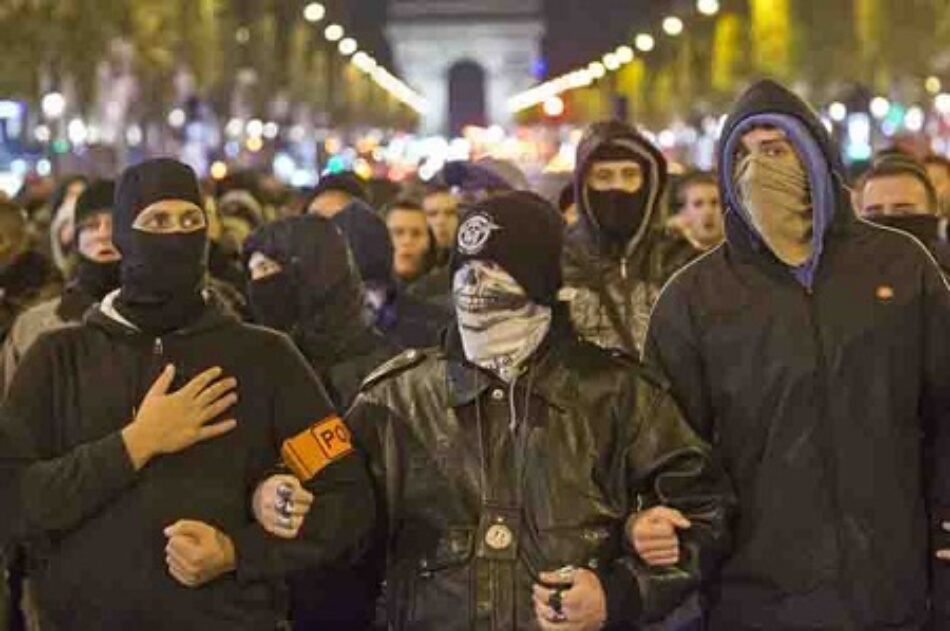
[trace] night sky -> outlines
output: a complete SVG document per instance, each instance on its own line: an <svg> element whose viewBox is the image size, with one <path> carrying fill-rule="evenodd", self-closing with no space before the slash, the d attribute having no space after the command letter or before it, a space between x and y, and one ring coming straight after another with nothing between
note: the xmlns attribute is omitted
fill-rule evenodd
<svg viewBox="0 0 950 631"><path fill-rule="evenodd" d="M638 29L652 26L655 31L665 11L676 5L688 6L693 3L689 0L544 0L547 35L544 47L550 75L557 75L597 58L612 48L629 39L630 34ZM387 0L349 0L346 4L348 24L358 38L383 61L389 60L389 53L383 30L385 24Z"/></svg>

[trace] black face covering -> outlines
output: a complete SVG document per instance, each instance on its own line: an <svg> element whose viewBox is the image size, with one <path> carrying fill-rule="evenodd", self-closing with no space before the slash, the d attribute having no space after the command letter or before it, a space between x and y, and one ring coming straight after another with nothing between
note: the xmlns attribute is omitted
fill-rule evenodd
<svg viewBox="0 0 950 631"><path fill-rule="evenodd" d="M262 279L251 281L248 285L248 292L250 307L257 323L289 334L299 319L296 291L290 275L282 272Z"/></svg>
<svg viewBox="0 0 950 631"><path fill-rule="evenodd" d="M106 295L119 287L120 283L120 261L104 262L96 262L80 254L76 274L76 281L82 291L97 302L102 300Z"/></svg>
<svg viewBox="0 0 950 631"><path fill-rule="evenodd" d="M634 236L642 225L647 213L648 186L645 182L636 193L615 189L600 191L588 188L587 194L591 209L602 231L610 240L625 246Z"/></svg>

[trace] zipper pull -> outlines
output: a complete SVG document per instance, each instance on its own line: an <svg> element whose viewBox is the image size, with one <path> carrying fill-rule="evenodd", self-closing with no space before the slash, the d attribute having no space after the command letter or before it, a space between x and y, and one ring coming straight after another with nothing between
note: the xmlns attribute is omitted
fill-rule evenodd
<svg viewBox="0 0 950 631"><path fill-rule="evenodd" d="M163 344L161 338L156 338L153 347L153 353L157 356L162 356L164 353L164 349Z"/></svg>
<svg viewBox="0 0 950 631"><path fill-rule="evenodd" d="M627 260L625 257L621 259L621 275L622 279L626 280L628 276L627 265Z"/></svg>

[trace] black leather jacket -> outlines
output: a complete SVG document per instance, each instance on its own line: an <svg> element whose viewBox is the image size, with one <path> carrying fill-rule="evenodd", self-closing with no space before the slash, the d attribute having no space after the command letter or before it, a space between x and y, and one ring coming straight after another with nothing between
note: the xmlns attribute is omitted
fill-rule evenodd
<svg viewBox="0 0 950 631"><path fill-rule="evenodd" d="M564 333L552 334L522 376L511 386L463 360L456 329L452 327L443 348L404 352L368 378L347 419L357 443L365 450L385 522L389 626L394 630L536 629L530 589L540 573L571 565L596 571L607 595L609 629L628 629L642 619L656 619L669 611L706 576L725 549L726 522L732 499L719 468L710 459L706 445L692 432L660 381L641 367ZM682 510L694 523L682 536L684 559L678 567L651 573L635 557L624 537L626 521L639 507L662 503Z"/></svg>

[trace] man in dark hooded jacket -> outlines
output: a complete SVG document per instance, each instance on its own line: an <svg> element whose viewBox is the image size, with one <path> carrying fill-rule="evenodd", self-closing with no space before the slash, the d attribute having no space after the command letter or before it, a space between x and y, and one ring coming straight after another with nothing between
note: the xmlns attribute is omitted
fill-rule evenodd
<svg viewBox="0 0 950 631"><path fill-rule="evenodd" d="M829 629L923 629L928 617L928 510L922 472L925 462L923 446L944 436L950 402L950 293L933 260L918 242L905 234L856 220L850 208L838 152L816 114L784 87L765 80L746 91L724 126L720 150L720 186L725 209L727 242L677 274L664 291L653 313L646 348L647 361L659 367L672 382L672 391L699 433L714 443L740 498L734 551L707 595L709 629L715 631ZM931 508L935 515L947 516L948 496L942 495ZM932 595L937 606L945 609L950 599L944 590ZM948 476L936 477L936 490L946 490ZM941 434L921 440L932 427L944 428ZM945 447L937 447L939 461L947 461Z"/></svg>
<svg viewBox="0 0 950 631"><path fill-rule="evenodd" d="M449 314L435 305L426 302L400 290L393 271L394 250L389 232L384 222L363 202L356 199L331 219L343 232L360 272L366 294L366 305L373 325L388 341L392 346L399 348L423 348L438 344L440 333L449 320Z"/></svg>
<svg viewBox="0 0 950 631"><path fill-rule="evenodd" d="M622 351L638 358L646 332L650 311L660 288L657 238L650 224L660 206L667 181L667 164L659 150L632 128L620 122L596 123L587 131L578 148L574 191L581 220L567 230L563 261L565 287L561 297L569 304L573 324L583 338L604 348Z"/></svg>
<svg viewBox="0 0 950 631"><path fill-rule="evenodd" d="M28 545L41 629L48 631L102 629L175 630L273 629L286 614L278 581L296 568L321 566L357 550L374 517L367 475L346 431L306 361L283 334L239 323L207 306L202 290L206 263L206 221L194 174L186 165L162 158L127 169L116 188L114 238L122 256L120 290L108 295L82 326L61 329L39 339L21 363L0 414L0 542L23 541ZM284 460L320 500L320 518L309 520L296 541L280 541L252 520L252 492L280 460Z"/></svg>
<svg viewBox="0 0 950 631"><path fill-rule="evenodd" d="M60 296L32 307L18 317L3 347L0 369L4 391L8 388L19 363L29 348L41 334L72 324L79 323L87 310L119 286L119 253L112 241L112 210L115 186L112 180L99 180L91 183L80 196L75 207L75 249L78 261L75 267L75 276L67 285Z"/></svg>

